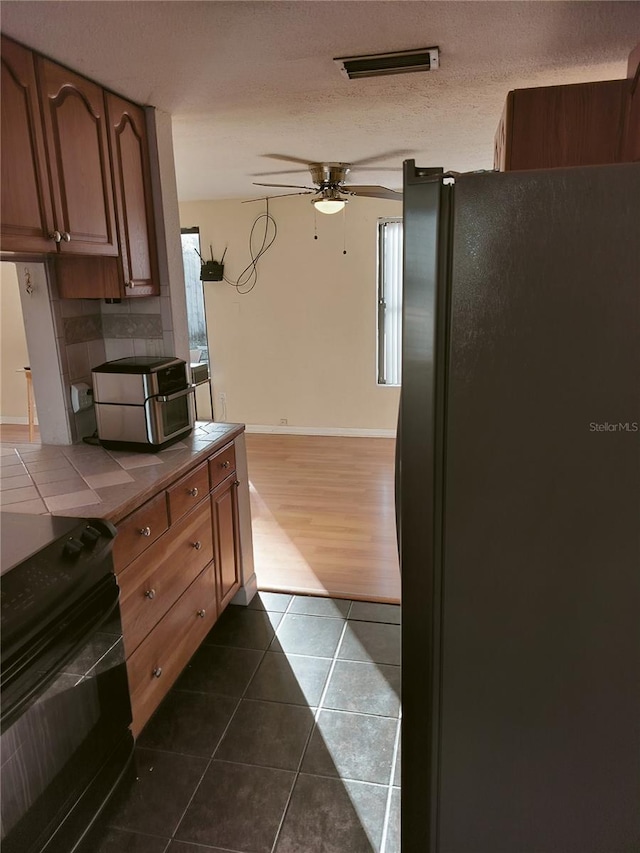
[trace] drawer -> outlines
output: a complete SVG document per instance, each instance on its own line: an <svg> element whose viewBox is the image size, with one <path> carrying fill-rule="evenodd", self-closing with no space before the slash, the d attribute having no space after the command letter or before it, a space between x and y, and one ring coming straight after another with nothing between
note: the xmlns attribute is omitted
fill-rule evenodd
<svg viewBox="0 0 640 853"><path fill-rule="evenodd" d="M121 592L120 605L126 655L131 654L213 558L212 526L210 504L208 500L174 525L121 573L118 577Z"/></svg>
<svg viewBox="0 0 640 853"><path fill-rule="evenodd" d="M167 493L170 521L171 525L190 510L209 493L209 478L207 468L207 463L203 463L168 489Z"/></svg>
<svg viewBox="0 0 640 853"><path fill-rule="evenodd" d="M165 532L168 528L168 518L166 500L166 496L163 491L160 495L144 504L137 510L117 525L118 533L114 541L113 551L114 567L117 574L121 571Z"/></svg>
<svg viewBox="0 0 640 853"><path fill-rule="evenodd" d="M230 474L235 471L236 466L235 453L235 443L231 443L224 447L209 459L210 487L212 490L224 480Z"/></svg>
<svg viewBox="0 0 640 853"><path fill-rule="evenodd" d="M173 684L216 621L215 575L212 563L196 579L127 661L127 668L133 716L132 731L136 737Z"/></svg>

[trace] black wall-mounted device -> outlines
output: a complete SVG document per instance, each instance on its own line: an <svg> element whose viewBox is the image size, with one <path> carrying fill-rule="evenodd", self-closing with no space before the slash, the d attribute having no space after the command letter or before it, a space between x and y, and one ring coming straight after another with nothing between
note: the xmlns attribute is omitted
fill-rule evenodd
<svg viewBox="0 0 640 853"><path fill-rule="evenodd" d="M224 264L212 260L203 262L201 266L200 279L203 281L222 281L224 274Z"/></svg>

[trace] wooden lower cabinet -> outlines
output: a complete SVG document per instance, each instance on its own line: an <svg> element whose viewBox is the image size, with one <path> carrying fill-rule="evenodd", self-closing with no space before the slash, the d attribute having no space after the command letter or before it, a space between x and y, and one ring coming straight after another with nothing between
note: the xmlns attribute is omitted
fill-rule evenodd
<svg viewBox="0 0 640 853"><path fill-rule="evenodd" d="M240 587L240 572L238 522L237 489L238 484L234 474L215 489L211 496L211 501L214 535L215 558L217 570L218 596L220 608L224 608Z"/></svg>
<svg viewBox="0 0 640 853"><path fill-rule="evenodd" d="M121 589L120 605L126 654L131 654L173 605L184 591L213 559L213 549L211 515L207 500L176 524L170 537L163 537L155 542L122 573L119 578Z"/></svg>
<svg viewBox="0 0 640 853"><path fill-rule="evenodd" d="M216 583L214 566L212 562L198 576L154 629L127 660L127 665L133 718L132 731L136 738L163 698L174 683L217 619Z"/></svg>
<svg viewBox="0 0 640 853"><path fill-rule="evenodd" d="M114 541L113 554L115 569L117 574L128 565L131 561L145 550L168 529L169 524L168 520L166 494L163 492L155 498L147 502L118 525L118 535Z"/></svg>
<svg viewBox="0 0 640 853"><path fill-rule="evenodd" d="M219 616L242 584L242 559L238 506L238 482L235 467L235 444L231 442L193 467L132 512L119 523L113 551L114 565L120 588L120 605L133 717L132 732L137 737Z"/></svg>

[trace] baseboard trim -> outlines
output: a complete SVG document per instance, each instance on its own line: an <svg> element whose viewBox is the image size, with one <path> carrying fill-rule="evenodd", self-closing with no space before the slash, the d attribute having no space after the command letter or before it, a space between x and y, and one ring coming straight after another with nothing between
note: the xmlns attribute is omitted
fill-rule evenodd
<svg viewBox="0 0 640 853"><path fill-rule="evenodd" d="M246 424L245 429L246 433L305 435L382 438L396 438L396 430L347 428L313 427L274 425Z"/></svg>

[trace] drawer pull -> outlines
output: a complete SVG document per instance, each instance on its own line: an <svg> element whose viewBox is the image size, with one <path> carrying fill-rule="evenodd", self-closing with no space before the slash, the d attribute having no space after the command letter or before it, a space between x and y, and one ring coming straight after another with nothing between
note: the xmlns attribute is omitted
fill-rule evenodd
<svg viewBox="0 0 640 853"><path fill-rule="evenodd" d="M227 469L230 467L230 463L227 459L226 461L220 463L220 467L226 469Z"/></svg>
<svg viewBox="0 0 640 853"><path fill-rule="evenodd" d="M199 493L199 491L197 487L193 487L195 488L188 489L188 494L193 497L197 497Z"/></svg>
<svg viewBox="0 0 640 853"><path fill-rule="evenodd" d="M152 675L156 678L160 678L163 672L162 667L155 667L152 672Z"/></svg>
<svg viewBox="0 0 640 853"><path fill-rule="evenodd" d="M156 593L155 589L151 588L151 589L146 590L144 594L147 598L151 600L155 598Z"/></svg>
<svg viewBox="0 0 640 853"><path fill-rule="evenodd" d="M139 532L142 536L149 537L151 534L151 528L148 526L145 527L140 529Z"/></svg>
<svg viewBox="0 0 640 853"><path fill-rule="evenodd" d="M192 547L196 550L200 550L202 546L201 542L200 541L196 541L192 543Z"/></svg>
<svg viewBox="0 0 640 853"><path fill-rule="evenodd" d="M201 618L204 618L206 614L206 612L204 609L200 609L202 610L197 611L197 615Z"/></svg>

